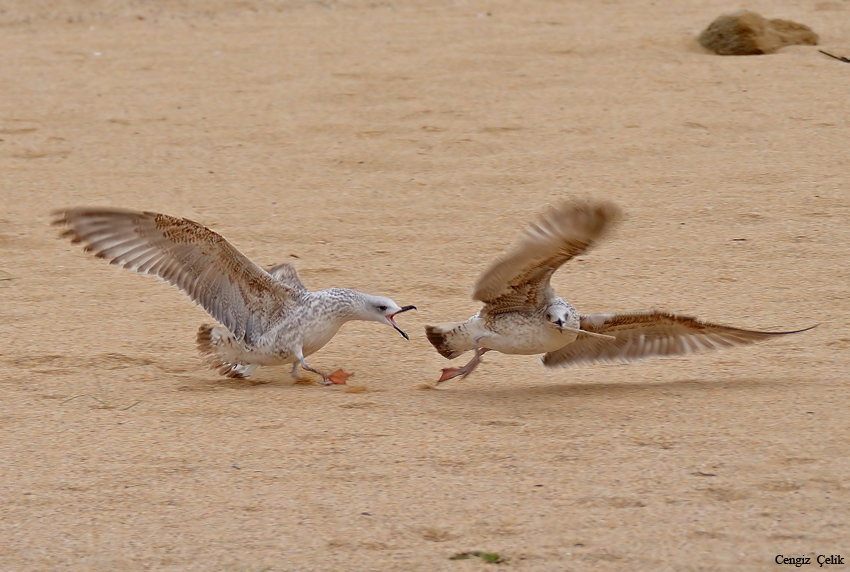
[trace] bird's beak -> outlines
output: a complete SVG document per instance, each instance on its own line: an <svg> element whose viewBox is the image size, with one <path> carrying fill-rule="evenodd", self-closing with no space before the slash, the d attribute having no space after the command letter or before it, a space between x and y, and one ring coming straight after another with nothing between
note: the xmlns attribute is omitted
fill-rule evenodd
<svg viewBox="0 0 850 572"><path fill-rule="evenodd" d="M387 318L390 323L405 339L409 340L409 336L394 322L394 317L399 314L411 310L416 310L416 307L412 305L402 307L398 312L387 316Z"/></svg>
<svg viewBox="0 0 850 572"><path fill-rule="evenodd" d="M561 319L560 318L557 322L558 328L561 329L563 328L563 320Z"/></svg>

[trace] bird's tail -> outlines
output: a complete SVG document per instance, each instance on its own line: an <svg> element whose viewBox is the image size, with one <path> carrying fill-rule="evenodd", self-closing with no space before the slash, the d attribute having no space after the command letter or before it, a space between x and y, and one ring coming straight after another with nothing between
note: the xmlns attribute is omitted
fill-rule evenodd
<svg viewBox="0 0 850 572"><path fill-rule="evenodd" d="M467 331L465 323L446 323L433 326L429 325L425 326L427 339L443 357L450 359L454 359L466 351L474 349L475 345L471 337Z"/></svg>
<svg viewBox="0 0 850 572"><path fill-rule="evenodd" d="M240 363L240 357L245 353L242 346L227 328L210 324L200 325L197 335L196 340L199 351L205 359L207 364L221 375L231 378L243 379L249 376L260 366L257 364L246 364Z"/></svg>

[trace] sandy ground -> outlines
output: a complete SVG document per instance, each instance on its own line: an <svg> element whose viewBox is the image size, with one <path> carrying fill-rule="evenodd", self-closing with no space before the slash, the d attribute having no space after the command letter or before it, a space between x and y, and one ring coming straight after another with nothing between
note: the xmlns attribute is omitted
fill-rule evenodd
<svg viewBox="0 0 850 572"><path fill-rule="evenodd" d="M727 58L705 54L693 39L716 15L742 6L719 1L412 2L16 1L0 7L0 197L0 569L5 570L486 570L774 570L776 555L850 554L850 394L848 114L850 67L803 46L763 57ZM141 208L189 217L213 227L260 264L292 261L310 288L344 286L386 295L420 310L400 317L412 341L376 324L352 323L311 360L315 366L356 371L350 388L294 384L285 368L263 368L248 383L226 380L205 369L194 347L195 330L208 317L177 291L156 280L110 267L60 239L49 223L51 209L84 204ZM555 276L555 286L582 312L661 308L752 329L819 327L811 332L754 347L630 365L545 370L536 358L489 354L473 377L427 390L447 363L425 341L423 324L464 319L478 309L468 296L474 279L542 206L568 196L613 199L628 215L611 238ZM812 25L826 50L850 56L850 1L755 1L748 9ZM500 565L448 557L470 550L496 552L510 560Z"/></svg>

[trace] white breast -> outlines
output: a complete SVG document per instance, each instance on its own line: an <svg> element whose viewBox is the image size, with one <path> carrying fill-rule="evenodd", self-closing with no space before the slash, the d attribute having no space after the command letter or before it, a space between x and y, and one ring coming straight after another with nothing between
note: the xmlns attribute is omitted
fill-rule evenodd
<svg viewBox="0 0 850 572"><path fill-rule="evenodd" d="M490 322L486 335L482 339L480 346L508 354L531 355L549 352L559 349L574 341L578 335L574 332L568 331L563 332L536 317L515 313L507 313L499 316Z"/></svg>

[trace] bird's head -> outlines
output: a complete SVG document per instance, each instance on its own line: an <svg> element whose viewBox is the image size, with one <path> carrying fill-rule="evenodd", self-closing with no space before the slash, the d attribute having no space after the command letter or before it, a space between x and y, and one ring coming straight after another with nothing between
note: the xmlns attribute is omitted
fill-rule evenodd
<svg viewBox="0 0 850 572"><path fill-rule="evenodd" d="M406 340L410 337L394 322L394 317L399 314L411 310L416 310L415 306L410 305L402 307L398 306L392 299L380 296L365 296L365 306L362 311L361 318L365 320L374 321L386 324L392 327L400 333Z"/></svg>
<svg viewBox="0 0 850 572"><path fill-rule="evenodd" d="M566 327L577 329L581 326L578 313L568 302L560 298L556 298L549 303L546 309L545 319L551 324L559 329Z"/></svg>

